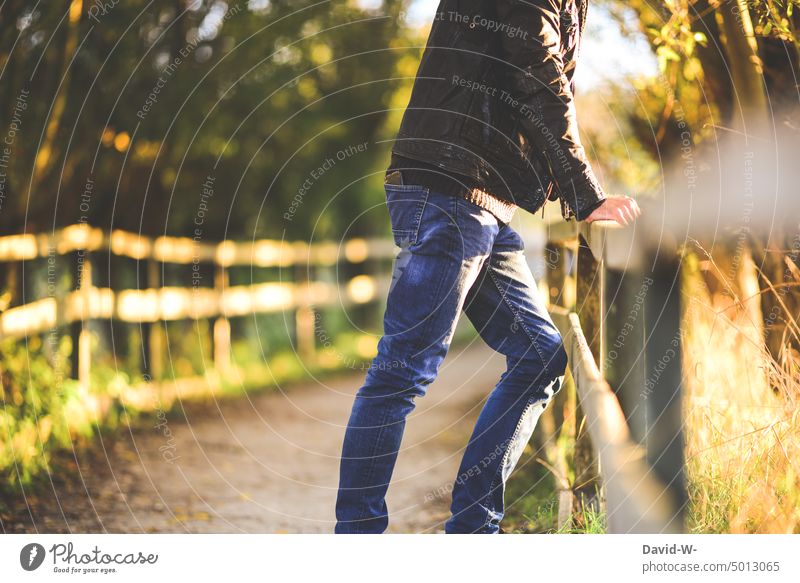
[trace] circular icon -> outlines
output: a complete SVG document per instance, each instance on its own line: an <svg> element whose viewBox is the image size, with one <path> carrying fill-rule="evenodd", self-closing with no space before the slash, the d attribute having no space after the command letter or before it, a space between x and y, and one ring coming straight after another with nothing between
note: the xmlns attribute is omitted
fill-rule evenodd
<svg viewBox="0 0 800 583"><path fill-rule="evenodd" d="M42 564L45 558L45 550L43 546L37 543L30 543L23 547L20 553L20 563L23 569L27 571L34 571Z"/></svg>

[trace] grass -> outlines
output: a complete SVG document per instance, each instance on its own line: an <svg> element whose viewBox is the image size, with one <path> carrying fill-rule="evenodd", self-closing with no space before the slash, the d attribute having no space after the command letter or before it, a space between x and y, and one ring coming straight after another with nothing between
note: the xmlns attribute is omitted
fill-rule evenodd
<svg viewBox="0 0 800 583"><path fill-rule="evenodd" d="M501 526L504 532L518 534L600 534L606 531L606 513L601 509L587 505L582 509L581 514L569 523L559 526L558 521L558 501L555 492L555 481L551 473L539 462L532 448L528 446L513 477L508 481L506 493L506 515Z"/></svg>
<svg viewBox="0 0 800 583"><path fill-rule="evenodd" d="M800 533L800 414L798 410L800 379L796 369L778 367L764 348L760 321L752 315L758 313L758 305L748 306L748 302L757 302L758 295L744 302L727 294L710 295L691 256L684 270L684 295L687 299L684 317L684 343L686 390L684 405L687 469L690 499L689 526L692 533Z"/></svg>
<svg viewBox="0 0 800 583"><path fill-rule="evenodd" d="M745 260L745 280L735 287L724 283L708 287L709 270L720 279L726 279L714 262L696 253L686 253L683 272L683 337L684 391L683 409L687 481L690 503L686 524L691 533L800 533L800 370L797 355L780 367L764 348L758 288L753 264ZM503 526L509 532L540 533L596 533L605 531L605 516L600 512L589 511L575 521L583 528L558 528L554 479L529 449L509 482L506 497L508 511ZM559 438L558 447L568 463L572 460L564 440Z"/></svg>
<svg viewBox="0 0 800 583"><path fill-rule="evenodd" d="M557 531L557 501L555 493L555 481L549 471L536 461L532 446L528 445L518 464L514 479L509 480L506 491L506 516L502 524L504 532L515 533L551 533Z"/></svg>

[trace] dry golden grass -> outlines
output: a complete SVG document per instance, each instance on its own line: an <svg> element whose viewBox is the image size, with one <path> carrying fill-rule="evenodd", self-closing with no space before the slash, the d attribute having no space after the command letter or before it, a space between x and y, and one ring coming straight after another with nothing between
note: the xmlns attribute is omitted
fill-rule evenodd
<svg viewBox="0 0 800 583"><path fill-rule="evenodd" d="M749 300L757 306L745 305L711 295L701 275L697 256L689 254L684 273L685 314L683 323L686 382L687 391L684 401L687 468L691 504L689 525L693 533L800 533L800 378L796 368L780 370L764 349L760 320L756 318L758 295Z"/></svg>

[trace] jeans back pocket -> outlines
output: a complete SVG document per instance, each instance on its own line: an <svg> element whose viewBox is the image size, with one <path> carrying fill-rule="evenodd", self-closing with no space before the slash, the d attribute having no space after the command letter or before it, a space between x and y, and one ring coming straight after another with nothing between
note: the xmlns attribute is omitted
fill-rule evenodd
<svg viewBox="0 0 800 583"><path fill-rule="evenodd" d="M405 185L385 184L387 206L390 218L393 238L396 245L402 249L416 243L423 211L427 200L428 189L417 185Z"/></svg>

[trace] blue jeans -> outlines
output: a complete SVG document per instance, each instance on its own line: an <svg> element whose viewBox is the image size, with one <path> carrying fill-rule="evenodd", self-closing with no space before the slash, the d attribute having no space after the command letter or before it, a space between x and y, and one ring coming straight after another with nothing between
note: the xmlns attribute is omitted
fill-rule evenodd
<svg viewBox="0 0 800 583"><path fill-rule="evenodd" d="M453 489L452 516L444 526L447 533L497 533L504 511L504 484L529 440L542 409L560 388L567 361L562 340L543 305L523 253L523 242L518 234L487 211L465 199L434 192L416 185L385 185L394 241L401 248L395 262L384 320L384 334L378 343L378 352L355 399L344 440L336 512L336 533L383 533L389 521L385 497L401 442L406 418L435 376L448 350L460 312L463 308L485 343L506 357L507 368L485 403L466 448Z"/></svg>

